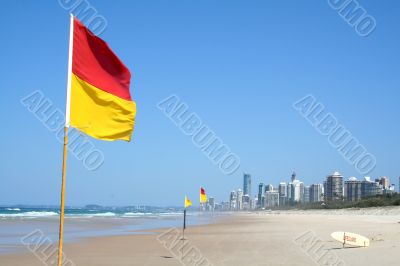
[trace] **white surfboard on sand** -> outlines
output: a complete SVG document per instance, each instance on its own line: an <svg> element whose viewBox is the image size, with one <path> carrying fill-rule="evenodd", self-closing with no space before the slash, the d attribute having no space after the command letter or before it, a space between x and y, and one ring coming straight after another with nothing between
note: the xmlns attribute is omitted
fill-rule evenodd
<svg viewBox="0 0 400 266"><path fill-rule="evenodd" d="M343 246L347 244L348 245L362 247L368 247L370 242L368 238L365 237L354 233L346 232L335 232L331 234L331 236L332 238L342 243L344 245Z"/></svg>

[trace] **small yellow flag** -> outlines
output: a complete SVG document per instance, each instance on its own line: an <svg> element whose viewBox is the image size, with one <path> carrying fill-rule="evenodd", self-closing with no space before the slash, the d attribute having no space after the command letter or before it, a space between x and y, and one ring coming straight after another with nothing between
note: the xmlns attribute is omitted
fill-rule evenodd
<svg viewBox="0 0 400 266"><path fill-rule="evenodd" d="M185 208L186 208L192 205L192 203L187 197L186 195L185 198L185 205L184 203Z"/></svg>

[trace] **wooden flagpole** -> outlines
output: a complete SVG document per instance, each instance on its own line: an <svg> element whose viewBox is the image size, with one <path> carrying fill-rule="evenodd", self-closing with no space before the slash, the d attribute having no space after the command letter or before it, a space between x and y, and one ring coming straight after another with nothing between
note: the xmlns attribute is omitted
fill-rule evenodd
<svg viewBox="0 0 400 266"><path fill-rule="evenodd" d="M59 234L58 259L58 266L62 266L63 246L64 218L65 198L66 176L67 160L68 138L68 132L70 117L70 106L71 84L72 63L73 47L73 32L74 18L72 14L70 16L70 27L69 46L68 63L67 84L66 107L65 119L64 134L63 154L62 171L61 196L60 211Z"/></svg>
<svg viewBox="0 0 400 266"><path fill-rule="evenodd" d="M64 220L64 216L65 198L65 194L66 172L67 155L68 135L68 127L64 126L64 142L63 153L62 174L61 194L60 215L59 234L59 238L58 259L58 266L62 266L62 256L63 240Z"/></svg>

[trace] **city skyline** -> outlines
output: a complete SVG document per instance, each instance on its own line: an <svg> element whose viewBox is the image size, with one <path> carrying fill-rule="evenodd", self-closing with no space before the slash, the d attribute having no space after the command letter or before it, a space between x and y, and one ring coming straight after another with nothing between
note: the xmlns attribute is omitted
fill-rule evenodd
<svg viewBox="0 0 400 266"><path fill-rule="evenodd" d="M252 182L250 173L243 173L243 187L231 191L229 195L228 201L223 200L218 203L213 199L212 204L207 202L201 210L221 210L225 211L252 210L288 206L295 204L326 203L337 201L351 201L355 202L367 197L371 197L386 194L400 193L400 188L396 189L396 185L390 182L390 178L386 176L372 179L368 175L359 180L355 177L345 178L340 172L336 171L328 175L320 182L310 184L306 184L297 178L297 174L294 171L286 183L283 179L276 188L272 183L262 183L257 184L256 194L254 195L248 193L252 189L248 187Z"/></svg>

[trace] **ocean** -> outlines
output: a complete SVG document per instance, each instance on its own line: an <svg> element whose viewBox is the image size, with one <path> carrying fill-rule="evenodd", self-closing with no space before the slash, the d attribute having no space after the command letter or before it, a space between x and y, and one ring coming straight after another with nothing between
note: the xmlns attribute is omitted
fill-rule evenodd
<svg viewBox="0 0 400 266"><path fill-rule="evenodd" d="M67 207L65 210L65 220L64 239L66 243L71 242L78 241L83 238L103 236L152 233L140 231L147 230L162 228L168 229L174 227L181 228L183 221L183 208L168 207L164 208L145 206L117 207L105 207L94 205L89 205L85 207ZM38 207L26 206L2 206L0 209L0 253L11 253L26 250L23 240L33 234L38 232L54 244L58 242L59 209L55 207L50 207L42 206ZM188 211L187 216L187 226L209 223L219 215L214 214L212 215L195 211Z"/></svg>
<svg viewBox="0 0 400 266"><path fill-rule="evenodd" d="M88 218L93 217L131 217L154 216L170 216L181 215L183 209L172 207L162 208L158 207L146 206L114 207L106 207L95 205L90 205L83 207L65 207L65 217L84 217ZM59 215L59 207L51 207L41 206L37 207L27 206L4 206L0 208L0 219L5 218L21 217L30 218L57 216Z"/></svg>

